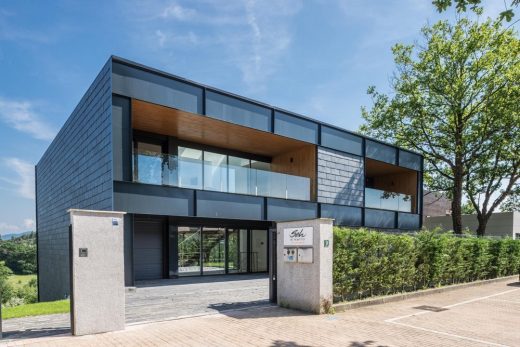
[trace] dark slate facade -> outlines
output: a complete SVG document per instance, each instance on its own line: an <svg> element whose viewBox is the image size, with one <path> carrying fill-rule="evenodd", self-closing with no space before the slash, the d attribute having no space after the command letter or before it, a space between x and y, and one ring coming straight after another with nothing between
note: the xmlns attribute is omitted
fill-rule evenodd
<svg viewBox="0 0 520 347"><path fill-rule="evenodd" d="M50 146L36 167L36 189L39 279L39 294L42 301L60 299L69 294L69 217L67 210L73 208L101 210L115 210L127 212L125 219L125 285L134 285L135 263L134 251L141 238L134 239L136 223L145 220L160 220L166 227L162 230L173 235L179 223L248 228L254 226L266 229L272 227L277 221L325 217L334 219L336 225L412 230L420 228L422 211L422 157L417 154L281 109L191 81L120 58L111 57ZM316 147L316 199L297 200L183 188L164 184L139 183L135 180L133 159L132 99L165 106L306 142ZM366 158L418 171L417 195L419 199L414 213L365 207L365 166ZM176 153L169 147L175 141L169 141L162 151ZM173 259L166 253L165 259Z"/></svg>
<svg viewBox="0 0 520 347"><path fill-rule="evenodd" d="M43 301L61 299L69 295L69 227L70 221L67 209L74 208L101 210L112 210L113 206L112 186L111 117L111 61L109 61L96 78L39 162L36 167L36 193L38 244L39 298Z"/></svg>

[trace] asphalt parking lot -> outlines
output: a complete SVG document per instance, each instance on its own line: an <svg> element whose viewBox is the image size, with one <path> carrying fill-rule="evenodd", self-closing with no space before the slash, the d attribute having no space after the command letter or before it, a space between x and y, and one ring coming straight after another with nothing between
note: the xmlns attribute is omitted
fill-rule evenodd
<svg viewBox="0 0 520 347"><path fill-rule="evenodd" d="M14 341L9 345L106 346L163 346L168 345L191 346L344 346L355 347L396 346L520 346L520 284L517 278L409 299L403 301L359 308L336 314L318 316L267 305L160 322L128 326L125 331L79 337L66 336Z"/></svg>

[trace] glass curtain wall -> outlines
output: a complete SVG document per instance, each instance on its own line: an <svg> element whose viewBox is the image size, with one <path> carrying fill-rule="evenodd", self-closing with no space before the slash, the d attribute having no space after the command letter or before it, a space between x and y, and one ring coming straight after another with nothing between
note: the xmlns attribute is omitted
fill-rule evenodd
<svg viewBox="0 0 520 347"><path fill-rule="evenodd" d="M202 235L202 251L203 275L218 274L224 274L226 269L225 265L225 238L226 234L224 228L212 228L204 227Z"/></svg>
<svg viewBox="0 0 520 347"><path fill-rule="evenodd" d="M243 273L247 272L247 251L248 229L228 229L227 235L228 253L228 260L227 267L229 273Z"/></svg>
<svg viewBox="0 0 520 347"><path fill-rule="evenodd" d="M178 256L178 276L187 276L200 275L201 267L200 259L201 239L201 232L199 227L178 227L177 230L178 235L177 240Z"/></svg>

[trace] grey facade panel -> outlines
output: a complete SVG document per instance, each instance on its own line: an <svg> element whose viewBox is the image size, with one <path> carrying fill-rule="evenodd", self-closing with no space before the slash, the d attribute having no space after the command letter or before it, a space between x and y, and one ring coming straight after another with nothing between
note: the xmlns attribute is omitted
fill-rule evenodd
<svg viewBox="0 0 520 347"><path fill-rule="evenodd" d="M365 209L365 226L368 227L374 228L395 229L395 218L396 212L390 211L381 210Z"/></svg>
<svg viewBox="0 0 520 347"><path fill-rule="evenodd" d="M320 147L318 148L317 189L317 200L322 203L342 205L359 206L363 206L364 188L364 169L363 158L358 156Z"/></svg>
<svg viewBox="0 0 520 347"><path fill-rule="evenodd" d="M418 155L407 151L401 150L399 150L399 166L400 166L412 169L417 171L421 171L421 156Z"/></svg>
<svg viewBox="0 0 520 347"><path fill-rule="evenodd" d="M311 219L317 217L317 203L281 199L267 198L267 219L270 221L284 221L304 219Z"/></svg>
<svg viewBox="0 0 520 347"><path fill-rule="evenodd" d="M370 140L365 140L365 154L367 158L369 158L389 163L396 166L397 152L397 148Z"/></svg>
<svg viewBox="0 0 520 347"><path fill-rule="evenodd" d="M112 128L113 166L113 178L117 181L132 181L132 137L131 139L132 130L130 110L131 106L131 99L114 95L112 99Z"/></svg>
<svg viewBox="0 0 520 347"><path fill-rule="evenodd" d="M416 214L402 213L398 213L398 229L411 230L416 230L420 229L420 215Z"/></svg>
<svg viewBox="0 0 520 347"><path fill-rule="evenodd" d="M114 209L118 211L124 211L128 213L157 215L168 216L194 216L194 190L173 187L126 182L114 182Z"/></svg>
<svg viewBox="0 0 520 347"><path fill-rule="evenodd" d="M274 130L275 133L281 135L316 144L318 140L318 125L317 123L306 120L281 112L275 111Z"/></svg>
<svg viewBox="0 0 520 347"><path fill-rule="evenodd" d="M264 220L264 198L260 197L240 195L225 193L205 191L197 191L196 197L197 211L197 217L220 218L238 219L251 220Z"/></svg>
<svg viewBox="0 0 520 347"><path fill-rule="evenodd" d="M115 62L113 64L113 93L146 101L194 113L202 114L202 98L203 92L202 88L178 81L122 64Z"/></svg>
<svg viewBox="0 0 520 347"><path fill-rule="evenodd" d="M321 126L321 145L327 147L335 149L340 151L354 154L360 156L363 154L363 141L362 137L356 136L352 134L329 127L325 126Z"/></svg>
<svg viewBox="0 0 520 347"><path fill-rule="evenodd" d="M36 192L38 244L38 275L40 300L46 301L64 298L70 292L69 277L69 227L70 221L67 210L71 208L102 210L111 210L113 206L112 195L112 130L111 113L112 109L111 92L111 65L109 61L100 72L37 165Z"/></svg>
<svg viewBox="0 0 520 347"><path fill-rule="evenodd" d="M321 204L321 217L326 218L330 218L334 219L334 225L343 226L347 226L356 227L362 225L362 208L354 207L333 205L325 204Z"/></svg>
<svg viewBox="0 0 520 347"><path fill-rule="evenodd" d="M210 91L206 91L206 114L211 117L237 124L265 131L271 131L271 109L264 107L228 96Z"/></svg>

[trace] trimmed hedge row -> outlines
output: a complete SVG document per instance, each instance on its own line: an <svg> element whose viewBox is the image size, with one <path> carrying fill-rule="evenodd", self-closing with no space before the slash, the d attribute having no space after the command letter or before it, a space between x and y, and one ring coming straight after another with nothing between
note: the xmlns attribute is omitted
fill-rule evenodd
<svg viewBox="0 0 520 347"><path fill-rule="evenodd" d="M334 239L333 281L335 301L343 301L416 290L452 284L518 274L520 269L520 241L509 239L491 239L471 237L467 238L456 237L451 234L428 231L422 231L413 235L391 234L361 229L346 229L334 228Z"/></svg>

